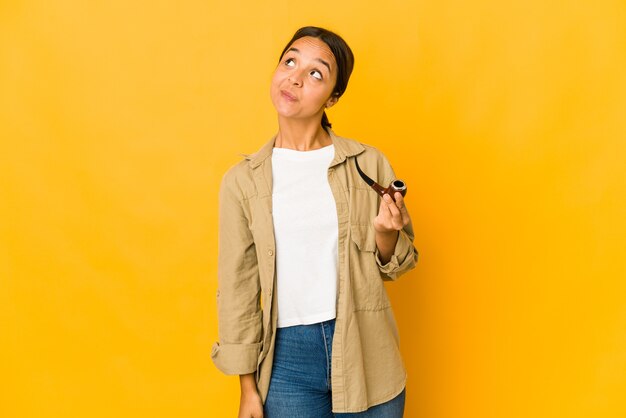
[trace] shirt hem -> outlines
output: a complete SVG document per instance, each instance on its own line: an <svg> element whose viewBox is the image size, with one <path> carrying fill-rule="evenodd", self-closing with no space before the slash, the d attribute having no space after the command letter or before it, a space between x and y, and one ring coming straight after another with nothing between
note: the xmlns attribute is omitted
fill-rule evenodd
<svg viewBox="0 0 626 418"><path fill-rule="evenodd" d="M324 313L306 317L302 318L295 318L282 321L280 320L277 321L277 328L282 328L299 325L309 325L325 321L331 320L336 318L336 312L334 311Z"/></svg>
<svg viewBox="0 0 626 418"><path fill-rule="evenodd" d="M352 408L346 408L341 410L332 408L332 413L357 413L366 411L370 408L384 403L390 401L399 395L406 387L406 376L399 390L394 391L389 395L387 395L377 400L368 403L365 407L361 406Z"/></svg>

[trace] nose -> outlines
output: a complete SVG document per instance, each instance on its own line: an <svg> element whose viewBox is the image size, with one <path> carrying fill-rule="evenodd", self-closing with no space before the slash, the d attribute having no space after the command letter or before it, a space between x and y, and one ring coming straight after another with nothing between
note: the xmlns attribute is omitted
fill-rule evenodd
<svg viewBox="0 0 626 418"><path fill-rule="evenodd" d="M293 71L288 77L288 81L292 84L297 86L301 86L302 84L302 73L298 71Z"/></svg>

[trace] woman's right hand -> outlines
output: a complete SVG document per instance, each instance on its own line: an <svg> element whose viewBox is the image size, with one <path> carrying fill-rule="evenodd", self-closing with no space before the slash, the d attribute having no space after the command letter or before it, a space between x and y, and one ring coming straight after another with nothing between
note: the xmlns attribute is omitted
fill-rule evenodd
<svg viewBox="0 0 626 418"><path fill-rule="evenodd" d="M263 418L263 405L260 396L256 393L244 394L242 392L240 403L238 418Z"/></svg>
<svg viewBox="0 0 626 418"><path fill-rule="evenodd" d="M246 375L240 375L241 392L240 403L238 418L263 418L263 404L260 396L257 390L254 374L250 374Z"/></svg>

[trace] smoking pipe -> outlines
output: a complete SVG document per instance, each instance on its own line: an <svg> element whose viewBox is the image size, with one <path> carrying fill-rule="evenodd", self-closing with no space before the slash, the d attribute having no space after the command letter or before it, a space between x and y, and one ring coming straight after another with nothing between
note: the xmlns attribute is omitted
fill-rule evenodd
<svg viewBox="0 0 626 418"><path fill-rule="evenodd" d="M356 156L355 158L355 164L358 172L363 180L382 197L386 194L389 194L395 202L395 192L400 192L403 197L405 196L407 191L407 187L404 181L400 180L395 180L385 189L365 174L360 168Z"/></svg>

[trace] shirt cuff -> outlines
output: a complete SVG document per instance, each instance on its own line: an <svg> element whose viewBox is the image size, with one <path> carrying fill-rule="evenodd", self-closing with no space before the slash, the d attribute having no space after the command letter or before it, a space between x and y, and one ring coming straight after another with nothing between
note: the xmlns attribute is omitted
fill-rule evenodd
<svg viewBox="0 0 626 418"><path fill-rule="evenodd" d="M386 264L382 264L378 248L375 249L376 261L381 272L392 280L398 277L402 272L411 267L410 264L414 262L412 242L404 231L400 229L394 252L390 259Z"/></svg>
<svg viewBox="0 0 626 418"><path fill-rule="evenodd" d="M211 356L213 362L220 371L227 375L240 375L254 373L257 369L257 364L262 342L249 344L225 344L215 343L212 348Z"/></svg>

